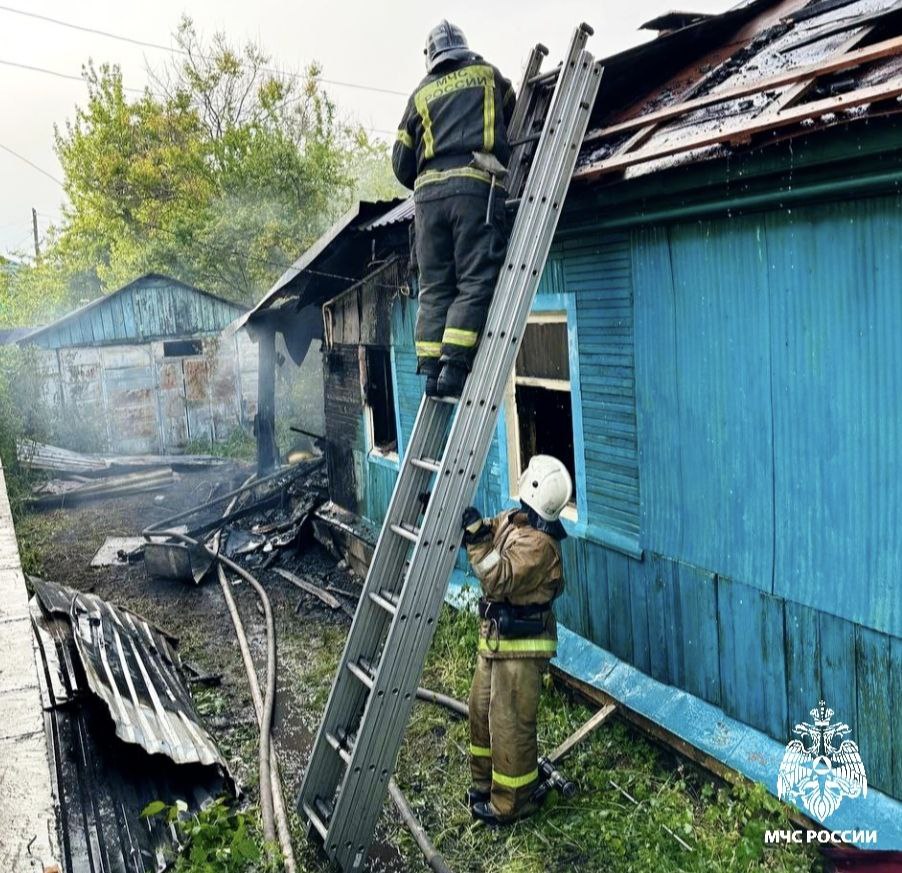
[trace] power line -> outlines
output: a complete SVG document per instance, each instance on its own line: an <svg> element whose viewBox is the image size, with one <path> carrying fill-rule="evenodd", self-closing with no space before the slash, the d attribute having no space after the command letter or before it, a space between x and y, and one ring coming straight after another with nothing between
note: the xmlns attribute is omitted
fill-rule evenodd
<svg viewBox="0 0 902 873"><path fill-rule="evenodd" d="M8 66L45 74L59 78L76 81L86 84L83 76L78 76L18 62L0 59L0 64ZM138 93L143 93L143 89L134 88L123 85L123 90Z"/></svg>
<svg viewBox="0 0 902 873"><path fill-rule="evenodd" d="M0 149L14 156L53 181L61 187L64 187L64 182L26 157L6 146L0 143Z"/></svg>
<svg viewBox="0 0 902 873"><path fill-rule="evenodd" d="M24 69L28 71L41 73L64 79L81 82L82 84L86 84L82 77L12 61L0 59L0 65L4 65ZM364 125L358 125L369 132L383 135L391 137L395 137L397 131L393 131L371 127ZM143 89L134 88L123 85L123 90L135 93L144 93Z"/></svg>
<svg viewBox="0 0 902 873"><path fill-rule="evenodd" d="M143 47L151 48L185 56L189 53L183 49L143 40L95 28L8 6L0 5L0 10L43 21L64 27ZM406 97L407 93L391 89L344 81L335 80L322 77L315 77L317 81L330 85ZM265 72L292 77L298 79L306 79L303 75L282 71L274 68L262 67Z"/></svg>

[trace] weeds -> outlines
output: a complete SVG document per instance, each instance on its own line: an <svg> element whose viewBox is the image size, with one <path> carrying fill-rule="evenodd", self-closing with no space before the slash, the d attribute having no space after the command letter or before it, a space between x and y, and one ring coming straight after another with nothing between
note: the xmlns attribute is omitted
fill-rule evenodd
<svg viewBox="0 0 902 873"><path fill-rule="evenodd" d="M467 724L436 708L420 704L415 711L398 765L398 780L433 840L453 870L492 873L551 873L575 870L641 873L650 870L677 873L758 873L810 873L821 869L816 850L805 847L764 848L763 829L786 826L786 809L759 784L724 785L652 743L621 720L610 721L574 750L561 768L581 786L578 796L567 802L553 792L538 815L506 829L491 830L473 822L463 799L469 782ZM444 608L426 668L424 684L465 699L473 666L477 626L474 616ZM539 728L540 750L550 750L577 729L592 712L556 689L548 679L540 701ZM396 821L389 835L401 847L412 869L423 869L419 851ZM628 801L611 783L626 790L639 804ZM676 835L692 848L685 850Z"/></svg>
<svg viewBox="0 0 902 873"><path fill-rule="evenodd" d="M276 873L281 867L277 849L263 843L256 810L232 811L225 799L218 799L196 814L187 815L187 805L181 800L170 806L159 800L148 804L142 812L142 817L149 818L159 816L174 827L180 843L180 851L172 869L174 873Z"/></svg>

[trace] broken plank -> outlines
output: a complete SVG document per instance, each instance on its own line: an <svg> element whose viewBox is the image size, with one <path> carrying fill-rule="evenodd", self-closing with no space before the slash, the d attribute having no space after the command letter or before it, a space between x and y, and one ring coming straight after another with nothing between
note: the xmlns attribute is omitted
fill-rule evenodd
<svg viewBox="0 0 902 873"><path fill-rule="evenodd" d="M617 710L617 704L610 703L605 705L600 709L549 755L549 760L556 764L591 733L607 721Z"/></svg>
<svg viewBox="0 0 902 873"><path fill-rule="evenodd" d="M332 609L338 609L342 607L341 602L322 588L282 568L274 568L274 572L304 591L318 598Z"/></svg>

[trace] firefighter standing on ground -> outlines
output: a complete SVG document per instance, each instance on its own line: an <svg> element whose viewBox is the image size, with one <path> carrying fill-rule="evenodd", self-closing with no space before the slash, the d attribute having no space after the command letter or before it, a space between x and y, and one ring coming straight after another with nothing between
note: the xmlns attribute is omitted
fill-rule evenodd
<svg viewBox="0 0 902 873"><path fill-rule="evenodd" d="M467 797L473 816L490 824L503 824L533 813L539 806L532 794L539 785L536 725L541 676L556 651L556 624L551 604L565 586L559 541L566 536L559 518L572 493L572 480L564 464L551 456L539 455L533 457L519 482L521 509L504 511L493 519L482 519L478 510L470 506L463 514L464 542L475 575L479 578L483 593L478 607L481 620L476 669L469 697L471 786Z"/></svg>
<svg viewBox="0 0 902 873"><path fill-rule="evenodd" d="M430 32L425 49L428 73L408 101L393 150L393 170L401 183L415 192L416 259L420 283L419 308L416 329L417 372L426 375L427 395L460 396L483 328L497 277L506 253L509 232L505 209L504 168L511 156L507 130L516 99L510 82L493 66L469 49L461 29L444 21Z"/></svg>

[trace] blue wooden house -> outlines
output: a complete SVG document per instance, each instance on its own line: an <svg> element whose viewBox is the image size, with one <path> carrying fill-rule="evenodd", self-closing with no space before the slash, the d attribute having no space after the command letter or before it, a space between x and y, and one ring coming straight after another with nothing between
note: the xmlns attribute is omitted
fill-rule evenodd
<svg viewBox="0 0 902 873"><path fill-rule="evenodd" d="M481 481L478 503L487 515L516 504L518 473L532 452L554 452L572 467L576 498L565 513L567 589L556 607L565 630L557 666L583 685L614 697L640 723L677 742L684 751L744 773L774 791L784 746L823 698L859 745L869 781L867 797L848 799L824 824L835 830L877 831L876 838L851 835L861 845L902 848L902 242L902 138L899 17L876 2L761 2L743 3L722 16L679 22L652 42L607 59L602 87ZM345 510L380 524L423 390L414 368L415 284L406 277L406 233L411 204L362 205L302 265L312 271L299 291L291 276L258 304L257 313L323 303L327 449L336 460L332 499ZM318 291L314 272L321 257L336 257L358 281ZM467 582L463 564L451 591Z"/></svg>

